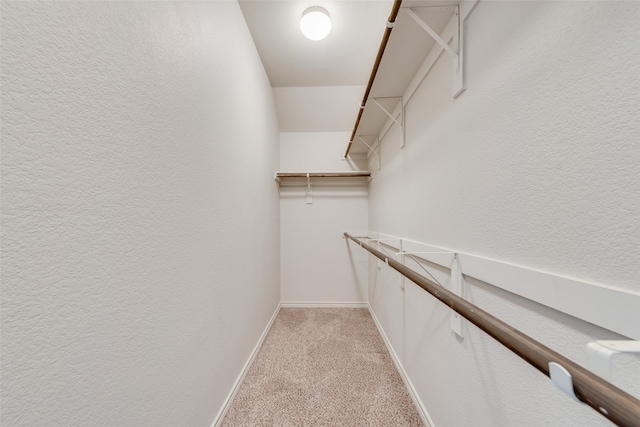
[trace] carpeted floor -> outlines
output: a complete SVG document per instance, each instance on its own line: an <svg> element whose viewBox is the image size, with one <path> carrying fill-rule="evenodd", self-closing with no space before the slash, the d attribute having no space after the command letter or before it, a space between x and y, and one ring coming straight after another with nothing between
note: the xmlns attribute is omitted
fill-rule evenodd
<svg viewBox="0 0 640 427"><path fill-rule="evenodd" d="M253 363L222 424L223 427L252 426L423 426L421 419L393 363L367 309L349 308L282 308Z"/></svg>

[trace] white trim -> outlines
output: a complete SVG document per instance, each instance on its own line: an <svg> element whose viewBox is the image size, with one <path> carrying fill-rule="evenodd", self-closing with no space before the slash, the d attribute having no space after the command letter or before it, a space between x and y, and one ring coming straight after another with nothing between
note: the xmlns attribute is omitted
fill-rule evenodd
<svg viewBox="0 0 640 427"><path fill-rule="evenodd" d="M414 256L449 269L452 267L453 253L459 253L461 273L467 277L472 277L493 286L510 292L559 311L633 339L640 340L640 293L599 284L595 284L525 267L442 248L377 232L370 232L366 234L375 239L383 239L385 244L399 250L410 252L418 252ZM395 240L399 240L397 245L391 244Z"/></svg>
<svg viewBox="0 0 640 427"><path fill-rule="evenodd" d="M417 392L397 355L394 350L391 344L375 314L370 304L367 304L369 312L385 344L396 367L419 414L424 424L428 427L436 427L433 421L430 417L424 405L420 399Z"/></svg>
<svg viewBox="0 0 640 427"><path fill-rule="evenodd" d="M569 278L471 255L460 254L460 263L463 274L477 279L547 306L636 340L640 340L640 295L624 290L583 282Z"/></svg>
<svg viewBox="0 0 640 427"><path fill-rule="evenodd" d="M243 382L250 368L262 345L276 318L282 305L279 303L269 322L258 341L251 354L241 371L229 394L225 400L220 410L214 419L210 427L217 427L222 424L223 420Z"/></svg>
<svg viewBox="0 0 640 427"><path fill-rule="evenodd" d="M335 308L339 307L346 308L368 308L368 302L301 302L283 301L279 306L289 308L295 307L306 308Z"/></svg>

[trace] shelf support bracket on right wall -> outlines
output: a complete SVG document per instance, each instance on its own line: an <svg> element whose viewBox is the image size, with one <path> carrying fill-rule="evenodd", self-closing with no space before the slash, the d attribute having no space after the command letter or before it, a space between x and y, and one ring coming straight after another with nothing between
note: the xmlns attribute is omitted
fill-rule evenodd
<svg viewBox="0 0 640 427"><path fill-rule="evenodd" d="M460 267L458 253L454 254L453 263L451 271L451 292L460 297L462 297L462 291L464 280L464 278ZM458 313L451 309L450 318L450 328L462 339L464 338L463 327L464 326L463 317Z"/></svg>
<svg viewBox="0 0 640 427"><path fill-rule="evenodd" d="M365 140L361 135L357 135L357 137L370 151L371 152L376 155L377 161L377 170L380 170L380 157L378 152L377 149L379 149L379 138L377 141L376 145L376 149L372 148ZM378 135L376 135L376 138L378 138Z"/></svg>
<svg viewBox="0 0 640 427"><path fill-rule="evenodd" d="M313 204L313 197L312 184L309 173L306 174L307 181L306 192L305 191L306 199L306 204Z"/></svg>
<svg viewBox="0 0 640 427"><path fill-rule="evenodd" d="M370 98L388 117L400 127L402 139L401 148L405 148L405 107L404 100L402 96L396 97L386 97ZM387 110L382 104L378 102L378 99L400 99L400 120Z"/></svg>
<svg viewBox="0 0 640 427"><path fill-rule="evenodd" d="M416 14L411 8L405 9L408 15L424 30L441 46L443 50L449 54L453 60L453 71L454 75L452 92L453 98L457 98L465 90L463 76L463 33L462 35L463 26L460 17L460 7L455 5L453 18L455 23L455 28L452 35L445 40ZM453 49L448 42L450 39L452 41ZM429 6L432 7L442 7L440 6Z"/></svg>

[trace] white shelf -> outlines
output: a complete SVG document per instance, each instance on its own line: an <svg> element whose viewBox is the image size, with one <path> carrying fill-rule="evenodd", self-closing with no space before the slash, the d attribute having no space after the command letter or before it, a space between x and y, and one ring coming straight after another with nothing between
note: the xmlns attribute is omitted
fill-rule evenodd
<svg viewBox="0 0 640 427"><path fill-rule="evenodd" d="M357 126L349 152L353 154L368 153L377 150L378 142L394 122L403 128L403 107L409 100L414 90L414 80L422 81L430 67L423 71L427 58L437 43L410 15L411 12L437 34L443 34L447 25L458 11L458 1L443 1L436 4L423 0L415 1L405 0L402 4L379 67L360 121ZM445 42L449 42L450 37L444 34ZM453 44L457 49L457 39Z"/></svg>
<svg viewBox="0 0 640 427"><path fill-rule="evenodd" d="M345 179L352 178L369 180L371 176L371 171L360 171L356 172L349 171L345 172L275 172L275 180L280 182L284 179L303 179L305 180L313 178L340 178Z"/></svg>

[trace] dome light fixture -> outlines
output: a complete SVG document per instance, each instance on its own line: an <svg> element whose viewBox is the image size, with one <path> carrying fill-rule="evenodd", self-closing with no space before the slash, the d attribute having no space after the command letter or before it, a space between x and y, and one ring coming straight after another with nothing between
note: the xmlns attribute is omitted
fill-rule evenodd
<svg viewBox="0 0 640 427"><path fill-rule="evenodd" d="M312 40L320 40L326 37L331 30L331 21L328 10L320 6L313 6L306 9L303 13L300 22L300 28L302 33L308 38Z"/></svg>

